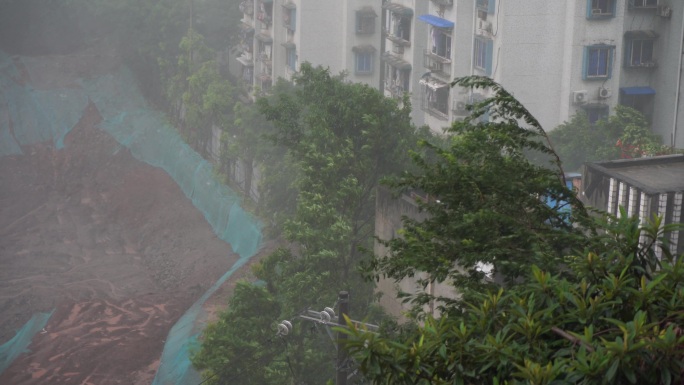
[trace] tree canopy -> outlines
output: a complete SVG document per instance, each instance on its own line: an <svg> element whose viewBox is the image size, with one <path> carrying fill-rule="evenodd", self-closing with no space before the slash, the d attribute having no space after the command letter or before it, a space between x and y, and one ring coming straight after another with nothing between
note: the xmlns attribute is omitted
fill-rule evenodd
<svg viewBox="0 0 684 385"><path fill-rule="evenodd" d="M347 346L372 384L684 384L684 328L684 261L673 257L662 237L663 231L657 223L641 228L636 220L623 217L614 221L607 234L581 254L568 256L566 260L570 269L565 279L531 265L528 275L514 286L473 295L463 313L446 315L438 319L429 317L417 331L394 338L364 332L351 325L343 330L353 338ZM658 262L652 247L662 247L664 258ZM645 245L638 242L643 233L649 241ZM657 270L643 269L656 261Z"/></svg>
<svg viewBox="0 0 684 385"><path fill-rule="evenodd" d="M663 145L660 137L652 133L643 114L629 107L619 105L615 107L614 114L591 125L585 112L578 112L569 121L562 124L550 132L549 136L554 145L555 150L562 160L567 171L577 171L586 162L659 155L671 153L671 149Z"/></svg>
<svg viewBox="0 0 684 385"><path fill-rule="evenodd" d="M457 81L458 86L491 90L492 96L472 106L472 116L452 126L445 144L423 140L420 144L427 150L411 154L418 171L404 173L390 184L397 191L420 191L426 198L417 200L420 209L427 213L427 219L404 218L400 236L380 242L389 249L389 254L377 256L367 268L377 278L383 276L397 280L426 271L429 276L419 281L423 288L430 282L448 282L467 294L467 289L479 290L488 285L482 268L483 264L493 266L493 275L510 283L525 274L532 263L556 273L560 268L558 261L569 245L582 245L593 230L586 211L571 190L566 187L560 163L552 149L544 131L534 117L506 91L487 77L470 77ZM454 298L435 298L420 290L418 295L408 298L419 307L436 299L446 304L453 303ZM552 161L545 165L533 164L528 158L530 152L540 153ZM491 120L485 123L480 118L487 112Z"/></svg>
<svg viewBox="0 0 684 385"><path fill-rule="evenodd" d="M369 86L346 81L344 75L333 75L326 69L305 63L293 79L293 85L280 84L272 89L273 95L257 100L258 110L271 126L259 139L283 149L282 157L263 166L288 175L290 179L274 178L276 172L264 171L274 179L267 179L264 192L268 195L286 189L295 197L293 211L282 210L282 235L291 246L277 249L254 268L255 276L265 282L265 289L236 291L231 301L246 305L223 315L218 323L229 323L230 317L253 317L267 298L272 298L280 312L269 327L262 323L258 331L246 331L243 323L232 327L207 329L202 339L224 341L221 347L210 343L203 344L193 362L202 369L209 382L218 382L226 368L258 362L268 377L240 378L240 383L280 384L289 382L319 384L334 377L335 345L325 331L296 321L295 317L308 308L320 310L335 303L339 291L347 290L352 298L351 311L359 317L374 317L373 286L358 273L357 267L373 244L375 191L380 180L405 168L407 151L416 140L416 131L410 121L408 103L402 106ZM291 320L296 326L286 339L275 339L274 321ZM248 341L260 347L260 353L240 348ZM239 116L256 119L240 106ZM250 304L250 295L262 298ZM285 185L272 186L274 181Z"/></svg>
<svg viewBox="0 0 684 385"><path fill-rule="evenodd" d="M422 171L406 174L392 185L399 190L418 189L430 198L418 202L428 215L423 222L404 217L401 238L380 241L390 248L389 256L377 256L369 273L398 280L423 272L429 274L420 284L434 281L451 283L464 294L457 300L420 294L409 297L417 306L433 300L441 301L441 315L437 320L420 306L413 309L423 323L416 328L396 333L371 334L350 324L340 330L351 337L346 346L369 381L375 384L668 384L684 382L682 321L684 316L683 261L670 254L666 233L679 227L662 225L660 217L645 227L623 214L618 219L598 213L593 218L563 183L561 164L544 132L532 115L500 86L487 78L471 77L455 80L454 85L489 89L491 97L473 106L471 118L454 124L449 145L443 148L426 143L437 157L413 156ZM476 265L486 261L502 276L501 285L488 282ZM529 158L536 152L543 154L552 164L538 167ZM488 122L477 121L486 110L493 119ZM656 258L655 249L662 249L663 259ZM567 202L571 211L564 210L560 202Z"/></svg>

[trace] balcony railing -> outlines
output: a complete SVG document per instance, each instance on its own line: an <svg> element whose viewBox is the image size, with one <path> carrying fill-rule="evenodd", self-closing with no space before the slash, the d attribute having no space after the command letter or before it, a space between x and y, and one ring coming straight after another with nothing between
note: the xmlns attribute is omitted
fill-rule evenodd
<svg viewBox="0 0 684 385"><path fill-rule="evenodd" d="M451 68L451 58L444 57L432 52L430 49L424 49L424 67L428 69L434 73L444 76L450 76Z"/></svg>
<svg viewBox="0 0 684 385"><path fill-rule="evenodd" d="M436 104L430 103L428 104L423 106L423 110L433 116L441 120L445 120L445 121L449 119L449 115L448 114L443 112L442 110L447 111L447 110L448 109L443 106L440 110Z"/></svg>
<svg viewBox="0 0 684 385"><path fill-rule="evenodd" d="M385 37L394 43L405 47L409 47L411 46L411 42L407 40L400 36L396 36L386 29L383 29L383 33Z"/></svg>
<svg viewBox="0 0 684 385"><path fill-rule="evenodd" d="M271 66L272 64L272 60L270 55L264 52L262 52L258 54L257 59L259 61L266 65Z"/></svg>
<svg viewBox="0 0 684 385"><path fill-rule="evenodd" d="M647 61L637 61L630 63L628 63L624 66L627 68L650 69L654 69L658 67L658 62L654 59Z"/></svg>
<svg viewBox="0 0 684 385"><path fill-rule="evenodd" d="M240 57L237 58L237 62L238 61L245 66L253 66L254 64L253 57L251 53L249 52L243 52Z"/></svg>

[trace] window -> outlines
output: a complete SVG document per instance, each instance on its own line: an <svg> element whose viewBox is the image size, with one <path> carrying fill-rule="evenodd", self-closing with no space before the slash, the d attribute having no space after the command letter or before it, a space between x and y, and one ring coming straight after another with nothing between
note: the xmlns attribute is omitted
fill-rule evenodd
<svg viewBox="0 0 684 385"><path fill-rule="evenodd" d="M656 92L653 88L646 86L642 86L640 87L628 87L620 88L619 104L632 108L642 113L649 124L652 123L654 108L654 97Z"/></svg>
<svg viewBox="0 0 684 385"><path fill-rule="evenodd" d="M374 53L368 52L357 52L355 55L355 74L372 74L373 70L373 62L372 58Z"/></svg>
<svg viewBox="0 0 684 385"><path fill-rule="evenodd" d="M615 16L616 10L616 0L587 0L587 19L593 19L610 18Z"/></svg>
<svg viewBox="0 0 684 385"><path fill-rule="evenodd" d="M393 97L399 97L403 96L405 92L409 92L410 76L411 71L409 68L403 69L398 68L388 63L385 63L385 72L386 76L385 83L385 89L388 90Z"/></svg>
<svg viewBox="0 0 684 385"><path fill-rule="evenodd" d="M630 8L657 8L658 4L658 0L629 0Z"/></svg>
<svg viewBox="0 0 684 385"><path fill-rule="evenodd" d="M262 24L262 29L266 29L272 24L273 10L273 3L266 3L262 1L259 4L259 10L258 8L257 18Z"/></svg>
<svg viewBox="0 0 684 385"><path fill-rule="evenodd" d="M486 76L492 76L493 40L475 38L474 43L474 66L479 69L485 72Z"/></svg>
<svg viewBox="0 0 684 385"><path fill-rule="evenodd" d="M286 64L288 68L292 71L296 71L297 56L295 47L291 48L287 48L286 51Z"/></svg>
<svg viewBox="0 0 684 385"><path fill-rule="evenodd" d="M432 53L447 59L451 59L451 33L442 30L438 28L432 27Z"/></svg>
<svg viewBox="0 0 684 385"><path fill-rule="evenodd" d="M654 46L654 39L635 39L626 41L625 58L625 67L655 67L655 61L653 56Z"/></svg>
<svg viewBox="0 0 684 385"><path fill-rule="evenodd" d="M373 34L375 31L375 20L377 16L371 7L356 12L356 34Z"/></svg>
<svg viewBox="0 0 684 385"><path fill-rule="evenodd" d="M496 1L494 0L477 0L476 2L476 6L478 10L486 11L488 13L494 13L495 11L495 7Z"/></svg>
<svg viewBox="0 0 684 385"><path fill-rule="evenodd" d="M609 109L608 105L602 104L589 104L582 107L587 116L590 125L595 125L598 121L603 119L607 119L609 115Z"/></svg>
<svg viewBox="0 0 684 385"><path fill-rule="evenodd" d="M390 1L383 1L382 7L385 13L385 20L384 29L388 40L399 43L406 43L411 41L411 27L413 15L413 9L394 2Z"/></svg>
<svg viewBox="0 0 684 385"><path fill-rule="evenodd" d="M296 29L296 9L291 3L283 4L283 23L286 29L294 32Z"/></svg>
<svg viewBox="0 0 684 385"><path fill-rule="evenodd" d="M589 46L584 48L583 79L587 80L604 79L610 78L612 73L612 65L614 48L613 46L599 45L594 46Z"/></svg>
<svg viewBox="0 0 684 385"><path fill-rule="evenodd" d="M407 16L401 16L394 25L394 36L395 36L407 41L411 41L411 17Z"/></svg>

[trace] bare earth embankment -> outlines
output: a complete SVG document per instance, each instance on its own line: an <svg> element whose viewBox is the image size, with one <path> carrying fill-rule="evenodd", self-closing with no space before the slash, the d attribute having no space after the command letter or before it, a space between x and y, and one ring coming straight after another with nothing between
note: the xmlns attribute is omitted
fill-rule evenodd
<svg viewBox="0 0 684 385"><path fill-rule="evenodd" d="M0 384L145 384L151 382L169 329L188 307L237 260L229 245L216 237L205 219L164 171L140 162L105 132L96 128L101 116L92 102L85 110L79 123L66 137L64 150L56 150L48 143L23 149L24 155L0 157L0 343L9 339L34 313L55 310L45 329L34 338L29 353L21 355L0 377ZM245 272L244 268L227 283L227 289ZM219 292L224 299L228 289Z"/></svg>

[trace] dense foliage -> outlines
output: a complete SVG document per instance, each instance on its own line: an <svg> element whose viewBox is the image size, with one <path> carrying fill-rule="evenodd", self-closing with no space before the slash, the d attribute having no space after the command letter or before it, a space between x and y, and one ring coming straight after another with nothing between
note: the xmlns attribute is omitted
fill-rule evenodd
<svg viewBox="0 0 684 385"><path fill-rule="evenodd" d="M554 145L554 149L560 157L566 170L571 171L578 171L584 162L620 159L659 155L670 153L672 149L663 145L660 137L652 133L644 116L640 112L625 106L617 105L613 114L609 117L590 124L586 114L580 111L568 121L562 124L550 132L549 136Z"/></svg>
<svg viewBox="0 0 684 385"><path fill-rule="evenodd" d="M494 120L488 123L456 123L452 131L458 134L446 149L434 148L439 157L428 162L422 157L414 157L425 172L405 175L395 186L402 189L418 188L433 198L420 203L429 216L422 222L404 218L403 238L384 241L391 251L389 257L379 256L371 266L372 274L400 280L421 271L428 273L427 281L452 283L462 294L460 300L433 298L426 294L411 297L418 305L430 300L442 300L441 317L437 320L420 305L413 310L425 321L417 328L396 335L368 333L349 324L345 331L351 338L347 346L368 380L375 384L659 384L684 383L684 338L682 326L684 314L684 262L670 255L666 234L676 226L662 226L659 218L647 226L640 226L637 220L625 217L590 220L582 206L563 186L560 169L535 167L525 156L537 150L553 160L552 165L560 165L539 124L511 95L489 79L470 77L455 81L461 86L490 88L492 97L474 106L471 122L487 109ZM503 277L502 285L487 284L476 266L481 260L490 263ZM550 202L572 202L572 214L568 215ZM662 258L656 257L655 249L662 251Z"/></svg>
<svg viewBox="0 0 684 385"><path fill-rule="evenodd" d="M491 89L492 96L473 106L473 114L469 119L453 124L446 145L420 142L428 151L413 153L413 159L419 170L405 173L391 185L398 191L418 191L429 198L418 199L419 207L428 214L428 219L404 218L400 237L379 241L389 248L388 254L375 257L369 268L376 277L383 276L398 280L424 271L430 274L419 280L419 294L408 298L419 308L434 299L424 288L431 282L447 282L462 290L466 288L478 290L487 285L483 265L494 267L492 275L509 282L525 275L530 265L535 264L551 271L558 272L558 261L569 245L580 245L587 241L587 233L575 223L589 224L586 212L573 193L565 185L560 163L549 146L544 132L534 117L507 92L487 78L473 77L460 80L459 86ZM531 163L527 157L529 152L541 153L554 161L542 166ZM478 118L487 111L491 122L483 122ZM454 298L435 298L445 304L453 303ZM530 128L522 127L518 121L524 121Z"/></svg>
<svg viewBox="0 0 684 385"><path fill-rule="evenodd" d="M354 339L347 346L354 355L368 379L376 384L684 384L684 260L671 257L658 222L641 229L635 219L614 219L606 235L596 239L584 254L566 257L570 269L564 278L532 266L529 275L517 285L474 295L462 314L453 314L437 319L429 317L416 333L393 339L350 328L348 332ZM658 260L652 250L662 247L664 258ZM645 245L638 242L642 233L648 240Z"/></svg>
<svg viewBox="0 0 684 385"><path fill-rule="evenodd" d="M380 179L406 168L406 152L416 140L414 128L410 122L408 102L400 107L397 102L369 86L347 82L343 75L333 76L325 69L304 63L294 79L294 86L281 85L274 87L272 96L260 99L257 104L265 119L273 125L269 138L272 144L286 150L278 164L272 165L285 170L290 179L277 179L296 198L293 212L281 211L284 237L292 247L278 249L255 267L255 275L265 282L265 289L236 291L230 303L251 304L231 310L220 319L219 324L228 324L231 317L249 319L259 314L265 298L273 298L280 310L279 316L272 316L270 325L259 324L258 330L247 331L243 325L208 329L202 339L209 341L222 341L221 344L205 343L194 359L195 366L202 369L209 382L221 383L222 373L236 365L248 366L257 361L266 377L240 378L239 383L269 384L296 383L319 384L334 377L335 345L325 331L297 321L293 317L308 308L319 310L334 305L339 291L347 290L351 297L351 313L359 317L374 317L373 288L355 269L365 256L362 250L373 247L375 191ZM274 322L283 319L293 320L296 328L284 339L275 339ZM242 348L245 338L259 348L259 353ZM265 191L271 193L279 188L270 184L274 179L267 179ZM240 115L254 119L241 107ZM250 302L251 295L262 299Z"/></svg>

